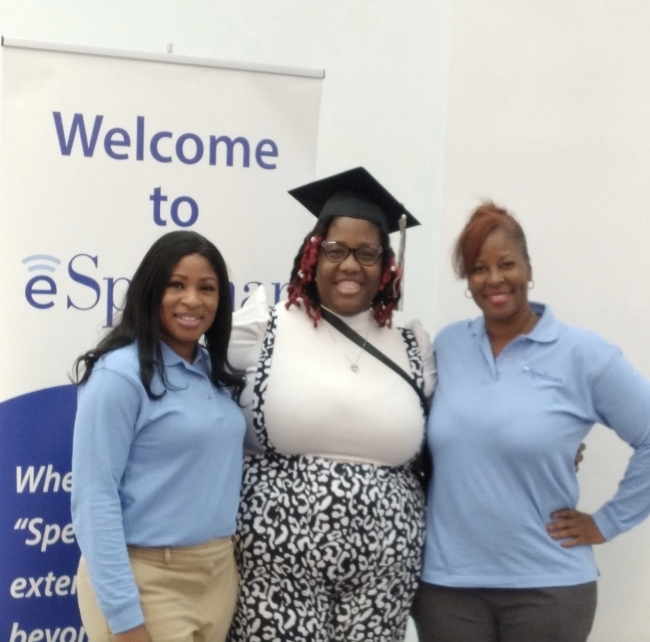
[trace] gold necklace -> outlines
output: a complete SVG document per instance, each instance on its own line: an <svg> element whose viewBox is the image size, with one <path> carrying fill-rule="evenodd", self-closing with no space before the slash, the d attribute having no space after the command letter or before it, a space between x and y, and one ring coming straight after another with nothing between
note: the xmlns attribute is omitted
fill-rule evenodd
<svg viewBox="0 0 650 642"><path fill-rule="evenodd" d="M350 369L356 374L359 370L358 362L367 344L370 327L371 327L372 318L370 316L367 329L363 338L364 340L356 357L353 361L342 348L337 341L330 328L330 324L326 323L327 330L334 343L350 364Z"/></svg>
<svg viewBox="0 0 650 642"><path fill-rule="evenodd" d="M505 338L503 337L493 337L486 325L485 329L492 348L492 351L495 358L500 354L503 348L516 338L529 333L536 326L539 316L531 309L532 316L522 325L521 329L511 336Z"/></svg>
<svg viewBox="0 0 650 642"><path fill-rule="evenodd" d="M522 335L530 333L537 323L539 318L537 314L531 309L531 316L523 327L519 335Z"/></svg>

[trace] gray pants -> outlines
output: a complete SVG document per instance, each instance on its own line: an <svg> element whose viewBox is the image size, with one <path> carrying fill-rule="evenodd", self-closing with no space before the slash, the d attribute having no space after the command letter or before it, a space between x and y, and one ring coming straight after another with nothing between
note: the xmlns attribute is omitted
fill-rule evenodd
<svg viewBox="0 0 650 642"><path fill-rule="evenodd" d="M596 581L580 585L527 589L477 589L453 588L421 583L417 591L412 611L420 642L585 642L591 630L595 613L597 597Z"/></svg>

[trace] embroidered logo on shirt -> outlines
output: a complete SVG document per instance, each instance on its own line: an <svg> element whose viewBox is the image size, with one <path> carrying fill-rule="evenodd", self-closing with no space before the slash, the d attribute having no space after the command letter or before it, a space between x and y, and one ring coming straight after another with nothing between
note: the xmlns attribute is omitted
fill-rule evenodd
<svg viewBox="0 0 650 642"><path fill-rule="evenodd" d="M526 366L523 369L523 373L530 375L534 378L561 384L565 383L562 378L553 376L545 372L540 372L530 367Z"/></svg>

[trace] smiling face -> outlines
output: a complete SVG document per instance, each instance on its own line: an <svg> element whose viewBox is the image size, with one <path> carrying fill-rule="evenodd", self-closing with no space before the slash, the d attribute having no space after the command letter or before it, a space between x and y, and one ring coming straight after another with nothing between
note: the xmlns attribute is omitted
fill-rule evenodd
<svg viewBox="0 0 650 642"><path fill-rule="evenodd" d="M368 310L379 288L382 266L381 259L371 266L360 265L352 253L340 263L331 262L321 250L316 268L315 280L321 304L339 315L350 316ZM325 241L336 241L354 250L366 246L382 246L379 230L376 225L366 220L347 217L336 217L330 225Z"/></svg>
<svg viewBox="0 0 650 642"><path fill-rule="evenodd" d="M528 283L532 277L532 270L529 262L525 257L519 242L501 228L488 235L474 264L468 267L468 286L474 300L485 316L486 323L516 324L524 317L530 314L530 307L528 301Z"/></svg>
<svg viewBox="0 0 650 642"><path fill-rule="evenodd" d="M160 305L160 319L162 339L172 350L189 362L193 361L198 341L214 322L219 303L218 278L209 261L199 254L192 254L184 257L173 267Z"/></svg>

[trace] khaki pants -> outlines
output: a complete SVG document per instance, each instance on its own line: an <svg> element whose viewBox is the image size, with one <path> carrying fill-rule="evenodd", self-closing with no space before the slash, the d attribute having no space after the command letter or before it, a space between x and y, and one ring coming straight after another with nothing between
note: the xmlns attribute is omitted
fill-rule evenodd
<svg viewBox="0 0 650 642"><path fill-rule="evenodd" d="M236 605L239 578L235 561L231 537L213 540L201 545L182 548L152 548L128 547L131 567L138 587L147 630L153 642L221 642L225 640ZM93 590L85 561L82 556L79 565L77 583L78 602L83 624L90 642L110 642L112 638L107 621L100 609Z"/></svg>

